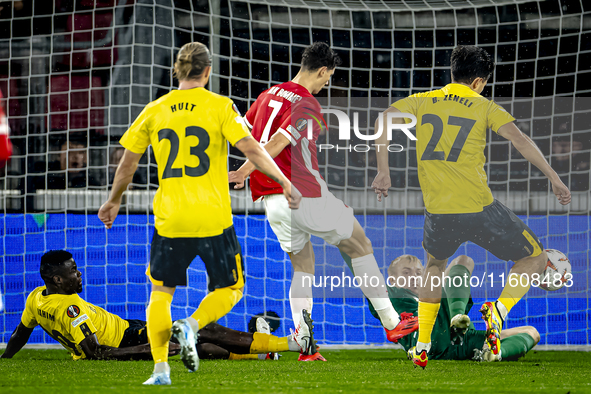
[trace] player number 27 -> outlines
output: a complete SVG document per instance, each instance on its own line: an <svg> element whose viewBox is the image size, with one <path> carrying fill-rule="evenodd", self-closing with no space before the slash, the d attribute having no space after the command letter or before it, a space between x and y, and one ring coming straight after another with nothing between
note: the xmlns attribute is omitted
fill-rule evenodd
<svg viewBox="0 0 591 394"><path fill-rule="evenodd" d="M427 124L431 124L433 127L433 134L425 149L421 158L422 161L431 160L437 160L453 162L457 162L458 158L470 132L476 122L476 120L461 117L449 116L448 122L448 126L459 126L460 128L455 140L446 159L444 151L435 151L436 148L444 132L444 127L443 120L438 115L432 114L424 114L422 117L422 125Z"/></svg>
<svg viewBox="0 0 591 394"><path fill-rule="evenodd" d="M210 137L206 130L200 127L194 126L190 126L185 129L185 137L196 136L199 142L196 146L190 147L189 155L199 157L199 165L195 167L184 166L184 174L190 177L198 177L206 174L210 166L210 158L204 151L210 146ZM170 153L161 179L174 178L178 178L183 176L183 168L173 168L173 165L178 155L180 147L180 143L178 135L171 129L163 129L158 132L158 137L160 142L165 139L170 140Z"/></svg>

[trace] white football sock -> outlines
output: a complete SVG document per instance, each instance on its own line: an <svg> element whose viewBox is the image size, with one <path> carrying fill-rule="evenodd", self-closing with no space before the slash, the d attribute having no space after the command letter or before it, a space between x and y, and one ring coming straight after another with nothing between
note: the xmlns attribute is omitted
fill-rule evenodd
<svg viewBox="0 0 591 394"><path fill-rule="evenodd" d="M159 362L161 363L156 363L154 366L154 373L161 373L163 372L170 373L170 368L168 362Z"/></svg>
<svg viewBox="0 0 591 394"><path fill-rule="evenodd" d="M293 276L289 293L290 304L294 325L296 329L300 321L300 316L303 309L307 310L311 316L313 304L312 287L313 275L305 272L296 271Z"/></svg>
<svg viewBox="0 0 591 394"><path fill-rule="evenodd" d="M428 351L426 352L428 353L431 347L431 343L430 342L428 343L417 342L416 345L416 354L418 354L424 350Z"/></svg>
<svg viewBox="0 0 591 394"><path fill-rule="evenodd" d="M384 278L378 267L377 263L373 254L368 255L352 259L351 263L353 270L353 274L361 279L362 283L361 288L365 296L369 299L379 316L384 328L391 330L395 328L400 321L400 317L391 304L386 287Z"/></svg>
<svg viewBox="0 0 591 394"><path fill-rule="evenodd" d="M287 337L288 341L288 345L289 351L296 352L300 352L300 348L299 346L293 338L291 334Z"/></svg>
<svg viewBox="0 0 591 394"><path fill-rule="evenodd" d="M197 333L199 330L199 325L197 321L192 317L187 317L185 320L188 322L192 329L194 333Z"/></svg>

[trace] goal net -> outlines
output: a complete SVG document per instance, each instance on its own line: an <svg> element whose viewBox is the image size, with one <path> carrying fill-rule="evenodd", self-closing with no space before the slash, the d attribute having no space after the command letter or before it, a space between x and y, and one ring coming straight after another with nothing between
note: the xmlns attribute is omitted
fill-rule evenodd
<svg viewBox="0 0 591 394"><path fill-rule="evenodd" d="M150 152L144 155L114 227L107 231L97 218L122 152L118 140L145 105L176 86L170 67L180 46L194 40L208 45L213 55L213 73L208 89L232 98L243 114L264 89L295 77L304 48L315 41L328 42L344 61L319 97L330 108L359 113L361 133L371 133L374 117L398 98L450 83L449 56L456 44L482 45L496 59L496 71L482 95L496 100L516 117L518 127L532 138L571 189L574 201L567 207L558 205L543 174L530 164L504 140L489 131L486 170L493 194L522 218L535 231L546 248L562 250L571 260L575 285L553 293L534 288L511 312L507 326L535 325L545 345L590 345L589 290L591 102L591 5L583 0L520 1L516 0L403 0L399 1L361 0L148 0L48 1L15 2L0 12L0 86L12 133L15 154L1 174L2 272L0 286L6 309L0 313L1 342L6 342L18 324L28 292L43 284L38 273L40 258L49 249L71 250L84 278L83 298L127 319L144 319L149 290L145 273L153 229L151 202L158 182L155 162ZM393 187L386 201L379 204L369 186L376 172L375 154L339 140L335 117L325 115L329 127L318 142L343 148L319 152L320 171L332 192L352 207L371 242L384 277L391 261L401 254L413 254L425 261L421 245L424 207L418 181L414 145L403 135L393 139L404 151L389 155ZM232 191L235 227L245 256L246 282L243 300L219 323L245 331L251 316L270 310L282 316L278 335L286 335L292 326L288 295L292 271L288 256L281 249L264 216L264 206L252 202L248 190ZM387 343L379 322L370 314L360 289L314 287L315 336L319 343L365 345ZM512 266L469 242L455 254L467 254L475 260L474 276L498 280L472 290L475 303L493 299L500 293L499 277ZM173 320L190 315L207 292L204 265L198 258L188 271L189 287L177 289L172 306ZM337 249L313 237L317 277L351 275L340 258ZM29 343L55 343L42 331L36 329ZM241 165L243 158L232 148L229 166L233 169ZM470 315L480 329L478 307Z"/></svg>

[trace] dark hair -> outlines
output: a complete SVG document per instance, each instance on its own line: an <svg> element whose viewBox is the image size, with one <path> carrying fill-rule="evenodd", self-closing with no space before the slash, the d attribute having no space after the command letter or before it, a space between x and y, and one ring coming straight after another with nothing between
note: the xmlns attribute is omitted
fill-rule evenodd
<svg viewBox="0 0 591 394"><path fill-rule="evenodd" d="M317 70L325 66L330 70L334 69L341 64L341 59L337 53L329 47L329 45L323 42L314 42L312 45L306 48L302 56L301 66L304 71L312 71Z"/></svg>
<svg viewBox="0 0 591 394"><path fill-rule="evenodd" d="M41 259L40 270L40 274L42 278L45 282L51 282L53 277L60 268L62 267L63 263L69 260L73 257L71 253L64 250L52 250L47 252L43 255Z"/></svg>
<svg viewBox="0 0 591 394"><path fill-rule="evenodd" d="M492 75L495 65L494 61L488 52L487 52L482 48L475 46L458 46L452 51L451 58L451 69L452 79L456 82L471 84L476 78L482 78L487 82Z"/></svg>
<svg viewBox="0 0 591 394"><path fill-rule="evenodd" d="M177 55L177 59L174 65L174 71L173 76L180 80L184 80L199 79L206 67L211 66L211 58L209 50L204 44L197 42L185 43Z"/></svg>

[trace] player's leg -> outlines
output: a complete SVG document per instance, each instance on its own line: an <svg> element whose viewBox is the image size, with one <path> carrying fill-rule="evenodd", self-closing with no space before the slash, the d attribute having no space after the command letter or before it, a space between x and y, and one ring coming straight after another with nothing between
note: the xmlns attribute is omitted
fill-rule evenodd
<svg viewBox="0 0 591 394"><path fill-rule="evenodd" d="M220 325L216 323L212 323L202 329L199 333L198 344L210 343L218 346L234 354L264 354L272 352L279 352L290 351L299 352L300 348L291 336L283 337L278 337L270 334L258 333L248 333L234 330Z"/></svg>
<svg viewBox="0 0 591 394"><path fill-rule="evenodd" d="M500 335L502 327L508 313L529 290L533 274L539 274L543 271L547 256L540 241L530 228L509 209L496 200L492 204L484 208L483 212L479 214L481 224L479 230L471 240L480 246L488 250L499 259L516 261L507 278L505 287L496 302L486 302L481 309L489 334L487 340L493 353L497 354L500 343ZM517 280L508 280L512 275L517 275ZM519 277L525 275L525 279Z"/></svg>
<svg viewBox="0 0 591 394"><path fill-rule="evenodd" d="M353 230L350 237L339 242L337 246L342 254L349 257L351 270L355 276L371 278L377 278L378 281L376 286L372 286L368 283L363 282L361 288L364 294L372 304L378 315L382 324L387 331L393 331L400 321L400 317L396 312L393 307L388 296L387 289L384 278L379 268L373 252L373 248L371 242L367 237L362 227L354 216L350 212L343 215L350 216L353 222Z"/></svg>
<svg viewBox="0 0 591 394"><path fill-rule="evenodd" d="M290 251L288 254L292 263L293 273L289 294L290 305L291 309L293 322L296 327L300 319L301 310L307 310L309 314L312 314L313 302L312 285L314 276L315 260L312 243L308 240L302 250L296 253Z"/></svg>
<svg viewBox="0 0 591 394"><path fill-rule="evenodd" d="M242 297L244 284L243 261L240 247L233 226L224 230L222 234L218 236L198 239L199 254L205 264L209 279L209 294L204 297L196 311L186 320L195 332L226 315Z"/></svg>
<svg viewBox="0 0 591 394"><path fill-rule="evenodd" d="M515 361L523 356L533 348L540 341L540 336L535 327L529 326L522 326L504 330L501 334L500 350L496 355L489 349L487 341L485 340L483 348L475 358L479 361L485 361L489 362L496 361ZM486 331L482 332L486 335Z"/></svg>
<svg viewBox="0 0 591 394"><path fill-rule="evenodd" d="M380 271L374 256L371 241L367 238L363 229L354 217L353 210L327 190L324 190L321 198L303 198L298 211L292 211L292 225L293 229L320 237L328 243L337 246L341 252L351 258L351 267L354 275L364 278L361 288L364 294L372 303L381 320L382 324L386 330L393 330L401 320L390 303L384 278ZM378 281L376 287L370 284L374 277Z"/></svg>
<svg viewBox="0 0 591 394"><path fill-rule="evenodd" d="M198 354L200 359L229 359L231 354L228 350L214 344L208 343L198 343L197 348Z"/></svg>
<svg viewBox="0 0 591 394"><path fill-rule="evenodd" d="M152 356L154 361L154 368L152 376L144 384L148 385L161 384L170 384L170 368L168 364L168 345L171 335L172 320L171 315L171 305L175 289L174 287L169 287L153 284L149 303L146 311L147 323L147 334L151 349Z"/></svg>
<svg viewBox="0 0 591 394"><path fill-rule="evenodd" d="M147 311L147 326L151 349L155 362L154 375L144 384L157 384L158 377L170 370L167 361L169 340L173 331L173 327L171 315L171 303L176 286L186 286L187 282L186 270L198 253L196 238L169 238L161 236L155 231L151 246L150 264L146 272L152 283L152 292ZM181 347L181 358L185 364L190 360L196 370L198 361L194 337L191 337L190 333L186 333L182 338L176 337Z"/></svg>
<svg viewBox="0 0 591 394"><path fill-rule="evenodd" d="M423 281L422 285L419 289L418 316L419 325L418 334L418 339L413 360L414 363L424 368L427 362L426 353L428 353L431 347L431 337L440 306L441 298L441 278L447 263L447 258L443 259L437 259L429 253L423 276ZM421 354L425 351L425 355Z"/></svg>
<svg viewBox="0 0 591 394"><path fill-rule="evenodd" d="M496 305L502 319L505 320L508 313L527 292L530 287L532 279L532 275L536 274L541 275L544 270L548 259L546 251L541 248L541 243L538 248L534 248L532 255L517 260L511 269L507 278L514 276L519 278L523 275L528 281L519 280L515 281L508 280L505 287L500 295ZM536 238L530 243L533 245L539 243ZM529 231L533 234L528 228Z"/></svg>
<svg viewBox="0 0 591 394"><path fill-rule="evenodd" d="M171 303L176 286L186 285L186 269L195 256L190 244L183 239L177 239L162 237L155 231L151 246L150 263L146 273L152 283L152 291L146 313L147 319L147 332L155 365L153 375L144 384L152 385L157 384L170 384L168 357L168 346L171 335L172 320L171 315Z"/></svg>
<svg viewBox="0 0 591 394"><path fill-rule="evenodd" d="M301 310L307 310L311 315L313 305L312 286L315 269L315 263L313 250L310 240L310 235L292 225L292 211L282 194L274 195L265 196L264 200L267 219L280 244L282 250L288 253L292 264L293 272L289 295L292 316L294 327L297 327L300 317Z"/></svg>
<svg viewBox="0 0 591 394"><path fill-rule="evenodd" d="M463 333L467 330L470 325L470 319L467 315L466 308L471 295L470 281L470 277L474 268L474 262L472 258L463 255L454 259L448 266L445 272L445 282L444 286L451 318L450 325L456 330Z"/></svg>
<svg viewBox="0 0 591 394"><path fill-rule="evenodd" d="M430 214L426 211L423 238L423 248L429 253L423 276L423 280L419 292L418 314L419 328L417 344L412 357L413 363L424 368L428 362L427 355L431 347L431 337L440 306L441 298L442 276L445 270L448 258L454 254L458 247L464 240L464 229L462 225L462 215L451 214L445 215Z"/></svg>
<svg viewBox="0 0 591 394"><path fill-rule="evenodd" d="M536 328L532 326L523 326L504 330L501 334L501 353L503 361L514 361L525 355L529 351L540 341L540 335Z"/></svg>

